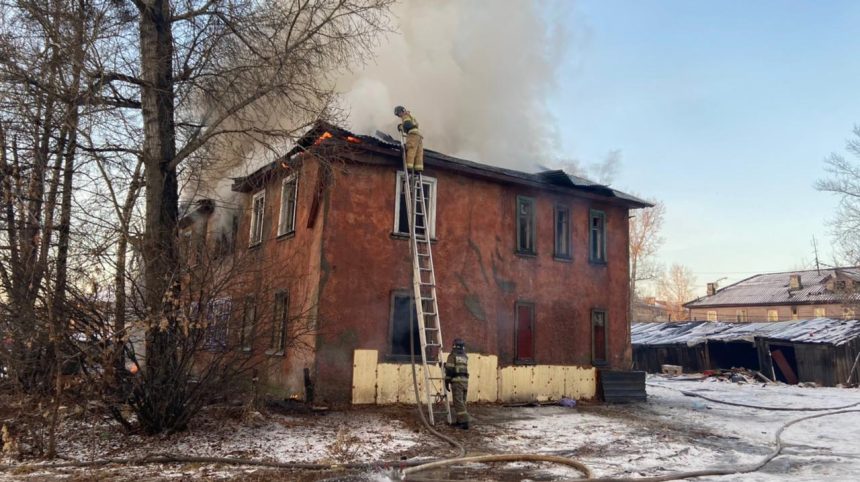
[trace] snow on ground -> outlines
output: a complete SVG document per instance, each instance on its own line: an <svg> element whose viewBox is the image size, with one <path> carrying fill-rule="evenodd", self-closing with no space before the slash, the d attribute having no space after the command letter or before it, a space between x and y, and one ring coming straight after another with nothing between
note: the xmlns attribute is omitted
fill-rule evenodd
<svg viewBox="0 0 860 482"><path fill-rule="evenodd" d="M532 407L470 406L476 422L468 433L445 427L440 429L464 442L470 454L493 453L539 453L569 456L585 463L601 477L636 477L757 462L773 450L775 433L787 422L816 412L779 412L725 405L682 394L680 390L698 393L718 400L775 407L832 408L855 404L860 412L860 390L855 389L811 388L781 385L739 384L709 378L699 381L650 376L647 402L627 405L606 405L583 403L574 408L555 406ZM450 456L451 449L425 432L414 430L418 425L413 409L401 407L376 407L317 415L267 415L248 422L211 412L200 416L188 432L167 437L120 436L117 427L102 417L64 422L59 453L76 460L139 456L169 452L187 455L238 457L286 462L343 463L353 461L393 460L420 455L427 457ZM800 422L784 431L784 453L755 473L699 479L772 482L786 480L860 480L860 413L852 412ZM269 480L266 469L199 464L185 465L93 469L85 474L125 480L176 480L190 477L196 479ZM439 478L482 480L552 480L578 478L577 471L564 467L523 463L491 466L467 466L426 474ZM13 475L0 472L0 480L42 480L81 475L81 472L52 470ZM362 480L383 480L378 472L361 475Z"/></svg>

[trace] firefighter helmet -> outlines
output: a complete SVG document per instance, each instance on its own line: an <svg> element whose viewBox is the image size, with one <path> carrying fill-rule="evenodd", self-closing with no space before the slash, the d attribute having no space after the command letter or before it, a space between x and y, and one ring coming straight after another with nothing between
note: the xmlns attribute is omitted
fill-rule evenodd
<svg viewBox="0 0 860 482"><path fill-rule="evenodd" d="M394 108L394 115L399 116L404 113L406 112L406 108L403 106L402 106L399 105Z"/></svg>

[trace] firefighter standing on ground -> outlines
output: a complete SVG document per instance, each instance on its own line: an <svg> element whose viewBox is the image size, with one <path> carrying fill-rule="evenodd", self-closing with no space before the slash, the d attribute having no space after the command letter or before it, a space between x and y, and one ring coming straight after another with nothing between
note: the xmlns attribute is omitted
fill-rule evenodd
<svg viewBox="0 0 860 482"><path fill-rule="evenodd" d="M401 119L401 124L398 125L398 131L406 135L406 163L408 169L413 169L417 172L423 171L423 137L418 128L418 122L404 106L396 106L393 113Z"/></svg>
<svg viewBox="0 0 860 482"><path fill-rule="evenodd" d="M466 409L466 401L468 389L468 359L465 349L465 344L463 340L458 338L454 340L452 351L448 356L445 366L445 378L446 384L452 392L454 408L456 416L455 426L464 429L469 429L470 418Z"/></svg>

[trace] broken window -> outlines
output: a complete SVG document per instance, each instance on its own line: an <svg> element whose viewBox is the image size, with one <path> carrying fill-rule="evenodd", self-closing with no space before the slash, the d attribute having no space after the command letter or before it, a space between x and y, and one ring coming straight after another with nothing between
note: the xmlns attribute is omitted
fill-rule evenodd
<svg viewBox="0 0 860 482"><path fill-rule="evenodd" d="M534 199L522 196L517 196L517 252L523 254L536 254L536 245L535 240L536 232Z"/></svg>
<svg viewBox="0 0 860 482"><path fill-rule="evenodd" d="M239 334L240 338L239 343L240 350L247 352L251 352L253 345L253 337L256 321L256 298L252 296L247 296L244 301L243 312Z"/></svg>
<svg viewBox="0 0 860 482"><path fill-rule="evenodd" d="M403 172L398 172L397 176L396 193L397 202L395 206L395 217L394 234L410 235L408 211L406 204L406 194L404 188L405 177ZM423 176L423 180L424 200L427 211L427 218L426 222L429 229L430 238L435 238L436 186L436 179L431 177ZM416 234L423 237L424 231L424 227L416 226ZM416 224L422 224L420 221Z"/></svg>
<svg viewBox="0 0 860 482"><path fill-rule="evenodd" d="M555 211L555 257L561 259L571 259L571 248L570 217L569 208L562 205L557 205Z"/></svg>
<svg viewBox="0 0 860 482"><path fill-rule="evenodd" d="M288 310L288 297L286 291L279 291L275 293L275 298L273 312L273 318L270 349L270 354L283 354L285 349L287 334Z"/></svg>
<svg viewBox="0 0 860 482"><path fill-rule="evenodd" d="M767 320L770 321L779 321L779 317L778 312L777 310L767 310Z"/></svg>
<svg viewBox="0 0 860 482"><path fill-rule="evenodd" d="M421 356L420 337L415 305L412 297L407 291L399 291L392 294L391 305L390 333L391 337L391 356L408 358L410 355L410 322L412 326L414 352L417 358Z"/></svg>
<svg viewBox="0 0 860 482"><path fill-rule="evenodd" d="M826 309L824 308L814 308L814 317L819 318L827 317L826 316Z"/></svg>
<svg viewBox="0 0 860 482"><path fill-rule="evenodd" d="M534 335L535 323L535 304L526 302L516 302L516 362L521 363L534 363L535 359L534 353L535 349L535 339Z"/></svg>
<svg viewBox="0 0 860 482"><path fill-rule="evenodd" d="M592 365L602 365L607 363L607 318L605 310L592 310L591 314L592 336Z"/></svg>
<svg viewBox="0 0 860 482"><path fill-rule="evenodd" d="M227 348L228 340L228 327L232 304L230 299L217 299L209 302L206 312L204 339L203 347L207 350L223 350Z"/></svg>
<svg viewBox="0 0 860 482"><path fill-rule="evenodd" d="M717 321L717 312L715 311L707 311L707 321Z"/></svg>
<svg viewBox="0 0 860 482"><path fill-rule="evenodd" d="M605 239L606 235L605 224L605 213L601 211L590 210L590 218L589 259L591 262L606 263L606 243Z"/></svg>
<svg viewBox="0 0 860 482"><path fill-rule="evenodd" d="M265 203L265 191L261 191L253 195L252 206L249 245L254 246L261 243L263 236L264 213Z"/></svg>
<svg viewBox="0 0 860 482"><path fill-rule="evenodd" d="M279 217L278 232L278 237L295 231L295 224L297 192L297 177L294 173L283 180L281 192L281 201Z"/></svg>

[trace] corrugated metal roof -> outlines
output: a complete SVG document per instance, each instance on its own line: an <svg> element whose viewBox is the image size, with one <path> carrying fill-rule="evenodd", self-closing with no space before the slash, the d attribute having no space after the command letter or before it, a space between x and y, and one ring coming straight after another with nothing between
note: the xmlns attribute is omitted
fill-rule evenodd
<svg viewBox="0 0 860 482"><path fill-rule="evenodd" d="M632 345L641 345L685 344L691 347L709 340L718 341L752 341L757 337L796 342L813 343L823 343L841 345L860 336L860 320L844 320L828 318L817 318L808 320L796 320L780 322L745 323L733 323L698 321L692 322L634 323L631 328Z"/></svg>
<svg viewBox="0 0 860 482"><path fill-rule="evenodd" d="M860 270L852 267L762 274L756 275L719 290L714 295L703 297L685 304L689 308L702 308L724 306L773 305L842 303L860 300L860 296L851 288L848 293L827 289L826 283L830 278L860 281ZM789 289L790 276L794 274L800 275L802 288L793 290Z"/></svg>

